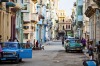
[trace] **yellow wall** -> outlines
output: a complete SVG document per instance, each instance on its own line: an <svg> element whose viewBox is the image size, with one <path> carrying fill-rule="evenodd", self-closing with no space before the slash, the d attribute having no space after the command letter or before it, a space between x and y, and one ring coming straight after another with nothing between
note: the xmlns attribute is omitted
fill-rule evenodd
<svg viewBox="0 0 100 66"><path fill-rule="evenodd" d="M10 25L11 26L10 13L8 13L5 11L3 10L6 10L5 3L3 3L2 2L1 7L4 9L0 11L0 34L2 37L2 41L4 41L2 42L7 41L7 36L9 40L11 31Z"/></svg>

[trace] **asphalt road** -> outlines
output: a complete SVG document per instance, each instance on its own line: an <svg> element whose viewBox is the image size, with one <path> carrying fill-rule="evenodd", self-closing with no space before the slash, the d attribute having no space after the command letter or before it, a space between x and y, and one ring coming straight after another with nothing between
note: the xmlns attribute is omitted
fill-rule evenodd
<svg viewBox="0 0 100 66"><path fill-rule="evenodd" d="M1 66L84 66L82 64L84 59L86 59L86 56L82 53L73 52L69 53L66 53L63 47L62 46L60 41L53 42L51 41L46 43L45 42L44 49L45 50L33 50L33 55L32 59L23 59L23 61L18 64L16 64L13 62L5 62L1 64L0 65Z"/></svg>

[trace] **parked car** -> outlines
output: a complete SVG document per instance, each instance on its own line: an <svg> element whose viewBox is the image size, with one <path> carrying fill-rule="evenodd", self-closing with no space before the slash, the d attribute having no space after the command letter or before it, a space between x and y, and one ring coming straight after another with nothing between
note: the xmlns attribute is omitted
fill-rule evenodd
<svg viewBox="0 0 100 66"><path fill-rule="evenodd" d="M82 45L79 40L80 39L76 39L74 38L72 39L67 39L64 44L64 49L65 47L66 52L73 51L78 51L82 52L83 47L82 46Z"/></svg>
<svg viewBox="0 0 100 66"><path fill-rule="evenodd" d="M32 46L31 42L29 45L26 43L10 42L2 42L4 43L0 43L1 44L2 44L3 57L0 57L0 62L5 61L16 61L14 62L19 63L21 61L23 60L21 59L28 58L32 58L32 48L31 44Z"/></svg>

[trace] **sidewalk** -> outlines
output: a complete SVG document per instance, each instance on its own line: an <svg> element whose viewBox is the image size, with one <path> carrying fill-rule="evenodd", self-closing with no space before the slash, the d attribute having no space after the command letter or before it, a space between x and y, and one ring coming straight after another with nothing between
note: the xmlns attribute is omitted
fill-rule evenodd
<svg viewBox="0 0 100 66"><path fill-rule="evenodd" d="M61 40L53 40L53 42L61 42Z"/></svg>

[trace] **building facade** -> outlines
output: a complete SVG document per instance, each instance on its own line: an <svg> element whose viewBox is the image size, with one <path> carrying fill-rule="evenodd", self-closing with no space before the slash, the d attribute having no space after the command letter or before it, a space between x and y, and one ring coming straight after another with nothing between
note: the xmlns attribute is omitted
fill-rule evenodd
<svg viewBox="0 0 100 66"><path fill-rule="evenodd" d="M67 17L65 11L63 10L58 10L58 31L59 29L58 35L59 37L63 36L67 36L69 32L69 30L70 32L72 27L71 22L71 18Z"/></svg>
<svg viewBox="0 0 100 66"><path fill-rule="evenodd" d="M20 4L19 5L17 1L14 1L14 0L1 0L0 7L1 10L0 10L0 24L1 26L0 26L0 32L1 34L0 34L2 37L1 37L1 41L5 42L4 41L7 41L7 40L12 39L12 42L16 36L16 19L19 19L17 18L18 11L20 11L20 8L21 8ZM19 3L21 3L19 2Z"/></svg>
<svg viewBox="0 0 100 66"><path fill-rule="evenodd" d="M89 33L90 31L89 35L89 39L92 39L96 45L96 41L97 43L100 39L99 34L100 36L99 32L100 30L98 28L100 27L96 26L99 24L98 18L99 16L97 15L100 15L96 13L98 13L97 10L98 12L98 7L96 3L92 0L93 1L89 0L84 1L86 2L86 9L85 14L89 19Z"/></svg>
<svg viewBox="0 0 100 66"><path fill-rule="evenodd" d="M83 29L83 0L77 0L76 3L76 25L77 29L76 32L77 30L77 35L76 36L80 38L82 38L83 31L82 27Z"/></svg>

